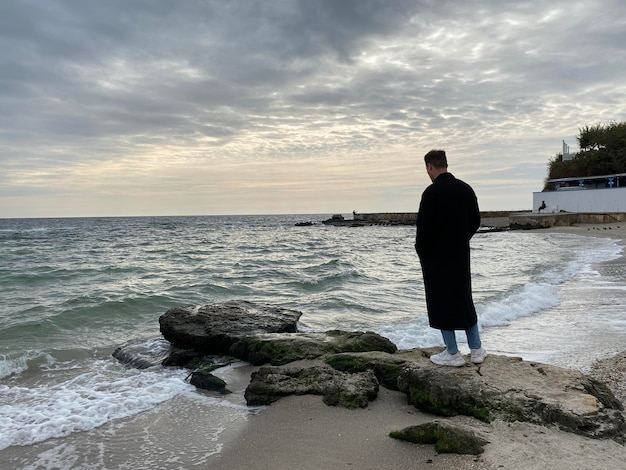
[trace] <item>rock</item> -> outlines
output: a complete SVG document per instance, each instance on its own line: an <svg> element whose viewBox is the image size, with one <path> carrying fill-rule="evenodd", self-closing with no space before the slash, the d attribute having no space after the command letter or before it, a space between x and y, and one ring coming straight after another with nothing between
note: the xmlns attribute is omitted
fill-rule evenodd
<svg viewBox="0 0 626 470"><path fill-rule="evenodd" d="M283 365L290 362L303 359L315 359L327 354L348 351L384 351L392 354L398 349L390 340L372 332L348 332L336 330L320 333L262 334L247 336L239 340L230 348L229 353L234 356L250 362L254 365L269 363L273 365Z"/></svg>
<svg viewBox="0 0 626 470"><path fill-rule="evenodd" d="M159 319L163 336L173 344L170 356L162 363L195 368L193 381L200 386L227 390L210 372L215 362L212 354L229 355L231 362L235 357L258 365L269 363L275 367L262 367L254 373L244 396L249 405L267 405L285 395L322 394L326 403L350 408L363 407L377 395L379 384L405 392L409 403L424 411L443 416L466 415L488 422L496 419L527 422L542 425L554 425L563 430L594 438L611 438L621 443L626 442L626 424L622 404L605 385L580 372L492 354L480 366L468 362L465 367L454 368L435 365L428 359L435 349L418 349L399 351L391 341L375 333L328 331L324 333L298 333L296 324L302 312L242 301L232 301L214 305L177 307L169 310ZM321 359L309 367L284 366L291 361ZM128 361L133 354L126 347L116 351L116 356ZM154 360L141 357L136 366L153 364Z"/></svg>
<svg viewBox="0 0 626 470"><path fill-rule="evenodd" d="M201 367L192 372L191 376L190 383L198 388L207 390L216 391L223 394L228 394L232 392L226 388L226 382L212 374L211 371L219 367L219 365L213 365L215 366Z"/></svg>
<svg viewBox="0 0 626 470"><path fill-rule="evenodd" d="M626 424L621 405L608 388L586 375L576 371L533 362L523 361L519 358L491 355L479 366L468 363L465 367L454 368L434 365L427 357L435 351L427 349L398 352L406 361L398 378L398 388L407 394L410 403L419 409L443 416L466 415L488 422L498 418L507 421L522 421L537 424L553 424L563 430L594 438L611 438L621 443L625 442Z"/></svg>
<svg viewBox="0 0 626 470"><path fill-rule="evenodd" d="M284 396L312 394L317 395L323 395L323 400L327 405L351 408L366 407L369 401L375 399L378 393L379 387L373 372L369 371L353 374L347 374L333 369L327 366L317 366L307 367L274 367L266 366L253 373L251 381L245 392L246 403L251 406L268 405Z"/></svg>
<svg viewBox="0 0 626 470"><path fill-rule="evenodd" d="M298 311L240 300L234 300L218 304L199 306L183 306L170 309L159 318L160 328L162 335L175 346L182 349L192 349L206 353L215 354L226 354L233 343L245 336L261 333L292 333L297 332L297 322L302 313Z"/></svg>
<svg viewBox="0 0 626 470"><path fill-rule="evenodd" d="M484 446L490 442L473 431L458 425L453 425L449 423L440 421L435 421L414 426L411 426L399 431L391 431L390 437L419 444L435 444L435 450L439 453L449 453L478 455L484 452Z"/></svg>
<svg viewBox="0 0 626 470"><path fill-rule="evenodd" d="M328 356L324 361L335 369L345 372L352 373L363 372L367 370L372 370L380 384L391 390L398 390L397 381L402 370L402 366L406 363L406 359L397 354L388 354L384 352L375 351L364 353L341 353Z"/></svg>
<svg viewBox="0 0 626 470"><path fill-rule="evenodd" d="M148 340L132 341L121 346L115 349L112 354L118 361L128 366L139 369L143 369L159 365L169 356L171 347L170 343L162 338L155 338Z"/></svg>
<svg viewBox="0 0 626 470"><path fill-rule="evenodd" d="M170 353L162 362L162 366L196 368L203 362L205 356L192 349L183 349L172 347Z"/></svg>
<svg viewBox="0 0 626 470"><path fill-rule="evenodd" d="M608 386L622 405L626 405L626 352L622 352L612 357L606 358L596 362L593 366L590 375L599 382Z"/></svg>

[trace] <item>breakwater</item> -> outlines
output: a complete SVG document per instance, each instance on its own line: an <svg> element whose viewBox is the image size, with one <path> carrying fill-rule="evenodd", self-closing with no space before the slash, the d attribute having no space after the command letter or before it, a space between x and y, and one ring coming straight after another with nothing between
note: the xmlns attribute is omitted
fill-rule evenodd
<svg viewBox="0 0 626 470"><path fill-rule="evenodd" d="M481 231L519 230L545 228L560 226L570 226L578 224L606 224L618 222L626 223L626 213L572 213L568 212L548 213L534 213L530 211L481 211ZM321 223L328 225L347 226L354 227L372 225L416 225L417 212L384 212L382 213L354 213L352 218L346 218L341 215L337 214ZM314 224L309 221L309 225Z"/></svg>
<svg viewBox="0 0 626 470"><path fill-rule="evenodd" d="M509 217L509 225L511 229L529 229L546 228L560 226L570 226L578 224L606 224L620 222L626 222L626 213L575 213L569 212L547 213L533 213L528 212L524 213L512 213Z"/></svg>
<svg viewBox="0 0 626 470"><path fill-rule="evenodd" d="M327 225L350 226L383 225L416 225L417 212L381 212L377 213L353 213L351 218L346 218L340 214L336 214L322 222ZM508 227L511 211L483 211L481 214L482 226L497 227L499 228Z"/></svg>

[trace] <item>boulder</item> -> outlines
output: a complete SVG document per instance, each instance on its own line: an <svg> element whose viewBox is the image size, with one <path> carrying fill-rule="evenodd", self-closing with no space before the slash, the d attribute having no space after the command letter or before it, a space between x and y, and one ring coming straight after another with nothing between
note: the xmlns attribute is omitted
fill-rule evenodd
<svg viewBox="0 0 626 470"><path fill-rule="evenodd" d="M160 365L163 361L167 359L171 353L171 347L170 343L162 338L154 338L147 340L139 340L131 341L115 349L112 354L117 360L127 366L139 369L144 369Z"/></svg>
<svg viewBox="0 0 626 470"><path fill-rule="evenodd" d="M298 311L240 300L233 300L217 304L200 306L189 305L170 309L159 318L160 330L164 338L177 347L183 349L191 349L211 354L226 354L231 346L242 337L260 333L292 333L297 332L297 322L302 314Z"/></svg>
<svg viewBox="0 0 626 470"><path fill-rule="evenodd" d="M158 319L165 339L125 345L113 353L122 362L137 367L151 367L157 363L193 368L192 382L201 387L227 393L226 385L210 373L216 367L240 359L259 365L269 363L274 367L261 367L253 376L244 396L249 405L267 405L286 395L318 394L323 396L325 403L349 408L364 407L377 396L379 384L406 393L409 403L421 410L442 416L467 415L486 422L498 419L556 426L563 430L594 438L611 438L621 443L626 442L626 422L622 405L607 386L580 372L505 356L491 355L480 365L469 363L457 368L434 365L428 357L439 349L416 349L399 351L391 341L373 332L348 332L335 330L322 333L299 333L296 326L302 312L238 300L211 305L177 307L169 310ZM317 359L306 366L290 364L295 361Z"/></svg>
<svg viewBox="0 0 626 470"><path fill-rule="evenodd" d="M251 406L268 405L285 396L292 395L303 395L307 394L322 395L324 403L333 406L341 406L352 409L366 407L369 401L375 399L378 393L379 385L373 373L369 371L353 374L349 374L337 371L327 366L316 365L308 367L291 367L287 366L279 367L262 367L252 374L250 383L245 392L246 403Z"/></svg>
<svg viewBox="0 0 626 470"><path fill-rule="evenodd" d="M434 444L435 450L439 453L449 453L478 455L484 452L484 446L490 442L475 432L462 426L440 421L434 421L414 426L411 426L398 431L392 431L389 435L393 438L419 444Z"/></svg>
<svg viewBox="0 0 626 470"><path fill-rule="evenodd" d="M273 365L281 365L298 360L307 359L315 359L328 354L349 351L355 352L372 351L382 351L393 354L397 349L391 341L373 332L348 332L337 330L332 330L327 332L315 333L296 333L286 334L270 333L247 336L239 340L231 346L229 353L236 357L250 362L254 365L269 363Z"/></svg>
<svg viewBox="0 0 626 470"><path fill-rule="evenodd" d="M354 373L363 372L367 370L372 370L380 384L391 390L398 390L397 381L404 365L408 361L400 354L389 354L385 352L377 351L373 351L365 354L355 353L340 353L331 355L325 358L325 362L332 367L337 370L349 373Z"/></svg>
<svg viewBox="0 0 626 470"><path fill-rule="evenodd" d="M456 368L434 365L428 357L438 351L434 349L400 350L394 355L381 352L345 353L328 356L324 362L343 372L360 372L372 370L381 384L393 389L398 389L407 394L409 403L421 410L442 416L466 415L488 422L498 418L507 421L522 421L544 425L555 425L563 430L595 438L611 438L621 443L625 442L626 424L622 404L615 397L608 387L581 372L523 360L515 357L491 355L480 365L468 363L463 367Z"/></svg>
<svg viewBox="0 0 626 470"><path fill-rule="evenodd" d="M228 389L225 381L211 373L214 370L220 366L215 365L213 366L204 366L194 370L191 374L190 383L198 388L218 392L222 394L228 394L232 392Z"/></svg>
<svg viewBox="0 0 626 470"><path fill-rule="evenodd" d="M545 425L554 425L563 430L594 438L611 438L621 443L625 442L626 424L621 404L607 387L578 371L527 361L514 357L491 355L480 365L468 364L464 367L455 368L435 365L428 358L435 350L419 349L399 353L406 361L398 378L398 388L407 394L409 402L419 409L443 416L466 415L488 422L498 418L507 421L521 421Z"/></svg>

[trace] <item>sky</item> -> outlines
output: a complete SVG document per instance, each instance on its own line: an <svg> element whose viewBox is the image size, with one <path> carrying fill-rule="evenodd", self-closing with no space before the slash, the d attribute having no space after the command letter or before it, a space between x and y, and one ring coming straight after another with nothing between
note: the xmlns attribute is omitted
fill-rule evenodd
<svg viewBox="0 0 626 470"><path fill-rule="evenodd" d="M583 126L626 120L626 3L622 0L483 1L407 0L131 0L0 0L0 218L39 217L257 214L321 214L358 212L417 211L421 194L430 182L424 168L423 155L432 148L446 149L450 172L474 187L482 210L530 210L533 191L541 191L549 160L561 151L564 139L573 153L579 150L576 137Z"/></svg>

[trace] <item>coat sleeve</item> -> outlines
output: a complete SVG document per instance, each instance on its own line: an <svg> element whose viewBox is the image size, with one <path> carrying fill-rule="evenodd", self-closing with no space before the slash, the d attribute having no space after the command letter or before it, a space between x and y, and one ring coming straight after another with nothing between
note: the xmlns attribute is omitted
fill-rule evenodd
<svg viewBox="0 0 626 470"><path fill-rule="evenodd" d="M471 232L468 237L471 238L476 232L480 226L481 221L480 212L476 195L472 189L472 211L470 221L470 228Z"/></svg>
<svg viewBox="0 0 626 470"><path fill-rule="evenodd" d="M437 199L436 191L431 186L424 191L422 197L417 218L417 228L415 248L418 255L427 251L432 247L438 232L438 222Z"/></svg>

